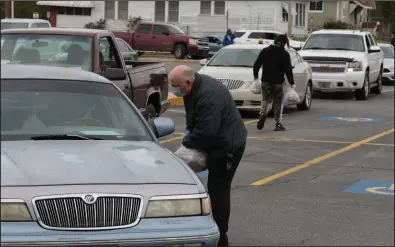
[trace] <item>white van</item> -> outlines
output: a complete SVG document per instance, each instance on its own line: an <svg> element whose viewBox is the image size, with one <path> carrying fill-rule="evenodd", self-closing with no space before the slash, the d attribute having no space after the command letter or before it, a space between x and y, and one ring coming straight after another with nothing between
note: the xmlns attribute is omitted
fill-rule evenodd
<svg viewBox="0 0 395 247"><path fill-rule="evenodd" d="M41 19L28 19L12 18L8 18L6 19L2 19L1 22L1 30L6 29L25 28L48 28L52 27L49 21Z"/></svg>

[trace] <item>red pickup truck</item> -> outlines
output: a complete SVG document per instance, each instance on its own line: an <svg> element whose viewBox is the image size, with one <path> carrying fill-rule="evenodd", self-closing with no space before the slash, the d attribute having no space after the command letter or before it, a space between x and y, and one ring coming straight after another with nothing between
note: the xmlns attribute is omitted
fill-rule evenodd
<svg viewBox="0 0 395 247"><path fill-rule="evenodd" d="M175 58L179 59L183 59L188 56L195 58L208 58L209 46L208 40L200 38L193 37L185 34L184 31L174 24L164 23L142 22L135 28L136 32L113 32L114 36L124 40L136 50L140 52L148 51L167 52L174 54Z"/></svg>

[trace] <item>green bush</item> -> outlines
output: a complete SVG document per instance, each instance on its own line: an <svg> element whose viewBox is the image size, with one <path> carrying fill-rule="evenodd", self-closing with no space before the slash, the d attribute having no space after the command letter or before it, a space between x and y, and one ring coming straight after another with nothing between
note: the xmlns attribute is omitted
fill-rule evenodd
<svg viewBox="0 0 395 247"><path fill-rule="evenodd" d="M345 22L339 21L326 21L324 24L324 29L353 29L352 25L349 24Z"/></svg>
<svg viewBox="0 0 395 247"><path fill-rule="evenodd" d="M84 28L95 29L99 29L103 30L106 29L106 20L102 19L99 20L95 22L90 22L84 25Z"/></svg>

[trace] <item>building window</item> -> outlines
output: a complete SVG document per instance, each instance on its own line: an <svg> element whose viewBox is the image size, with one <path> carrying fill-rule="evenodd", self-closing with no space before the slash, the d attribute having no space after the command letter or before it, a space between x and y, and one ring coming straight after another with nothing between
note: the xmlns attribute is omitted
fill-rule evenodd
<svg viewBox="0 0 395 247"><path fill-rule="evenodd" d="M316 11L320 12L323 11L323 1L310 1L309 4L309 11Z"/></svg>
<svg viewBox="0 0 395 247"><path fill-rule="evenodd" d="M296 12L297 14L295 18L295 26L304 27L305 25L305 20L306 14L305 16L306 9L306 5L301 3L296 3Z"/></svg>
<svg viewBox="0 0 395 247"><path fill-rule="evenodd" d="M155 1L155 21L164 22L165 22L165 1Z"/></svg>
<svg viewBox="0 0 395 247"><path fill-rule="evenodd" d="M179 1L169 1L168 6L168 21L171 22L179 22Z"/></svg>
<svg viewBox="0 0 395 247"><path fill-rule="evenodd" d="M217 15L224 15L225 13L225 1L215 1L214 4L214 14Z"/></svg>
<svg viewBox="0 0 395 247"><path fill-rule="evenodd" d="M71 7L57 7L57 14L64 15L70 15L87 16L91 16L91 8L87 8Z"/></svg>
<svg viewBox="0 0 395 247"><path fill-rule="evenodd" d="M282 21L284 22L288 22L288 13L283 7L282 9Z"/></svg>
<svg viewBox="0 0 395 247"><path fill-rule="evenodd" d="M118 19L120 20L124 20L128 19L128 3L130 2L126 1L118 1Z"/></svg>
<svg viewBox="0 0 395 247"><path fill-rule="evenodd" d="M108 1L104 1L105 5L105 19L114 19L115 17L115 1L113 0L106 0Z"/></svg>
<svg viewBox="0 0 395 247"><path fill-rule="evenodd" d="M200 14L203 15L211 15L211 1L201 1L200 4Z"/></svg>

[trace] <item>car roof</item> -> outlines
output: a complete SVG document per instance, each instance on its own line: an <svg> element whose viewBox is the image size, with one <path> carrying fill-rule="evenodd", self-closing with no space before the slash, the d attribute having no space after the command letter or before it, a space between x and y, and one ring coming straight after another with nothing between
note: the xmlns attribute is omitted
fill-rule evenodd
<svg viewBox="0 0 395 247"><path fill-rule="evenodd" d="M40 22L41 23L50 23L46 20L42 19L31 19L15 18L8 18L6 19L2 19L1 22L4 23L24 23L28 22L29 23L34 23L32 22L36 23Z"/></svg>
<svg viewBox="0 0 395 247"><path fill-rule="evenodd" d="M327 29L324 29L320 30L312 32L312 34L347 34L358 35L362 36L369 33L368 31L352 30L345 30Z"/></svg>
<svg viewBox="0 0 395 247"><path fill-rule="evenodd" d="M112 83L109 80L95 73L83 70L68 68L57 67L38 65L28 65L10 64L1 65L1 79L36 79L59 80L65 80L86 81L102 83Z"/></svg>
<svg viewBox="0 0 395 247"><path fill-rule="evenodd" d="M236 44L238 43L230 45L229 45L222 48L221 50L234 49L255 49L260 50L269 46L271 45L265 44ZM287 47L286 50L289 50L296 51L292 48L288 49Z"/></svg>
<svg viewBox="0 0 395 247"><path fill-rule="evenodd" d="M2 35L3 34L48 34L73 35L88 36L92 37L96 35L96 34L105 33L109 33L109 31L107 30L92 29L84 28L59 28L53 27L51 28L32 28L24 29L26 28L11 29L1 30Z"/></svg>
<svg viewBox="0 0 395 247"><path fill-rule="evenodd" d="M236 32L268 32L280 34L283 33L278 31L272 30L254 30L244 29L240 29L235 31Z"/></svg>

